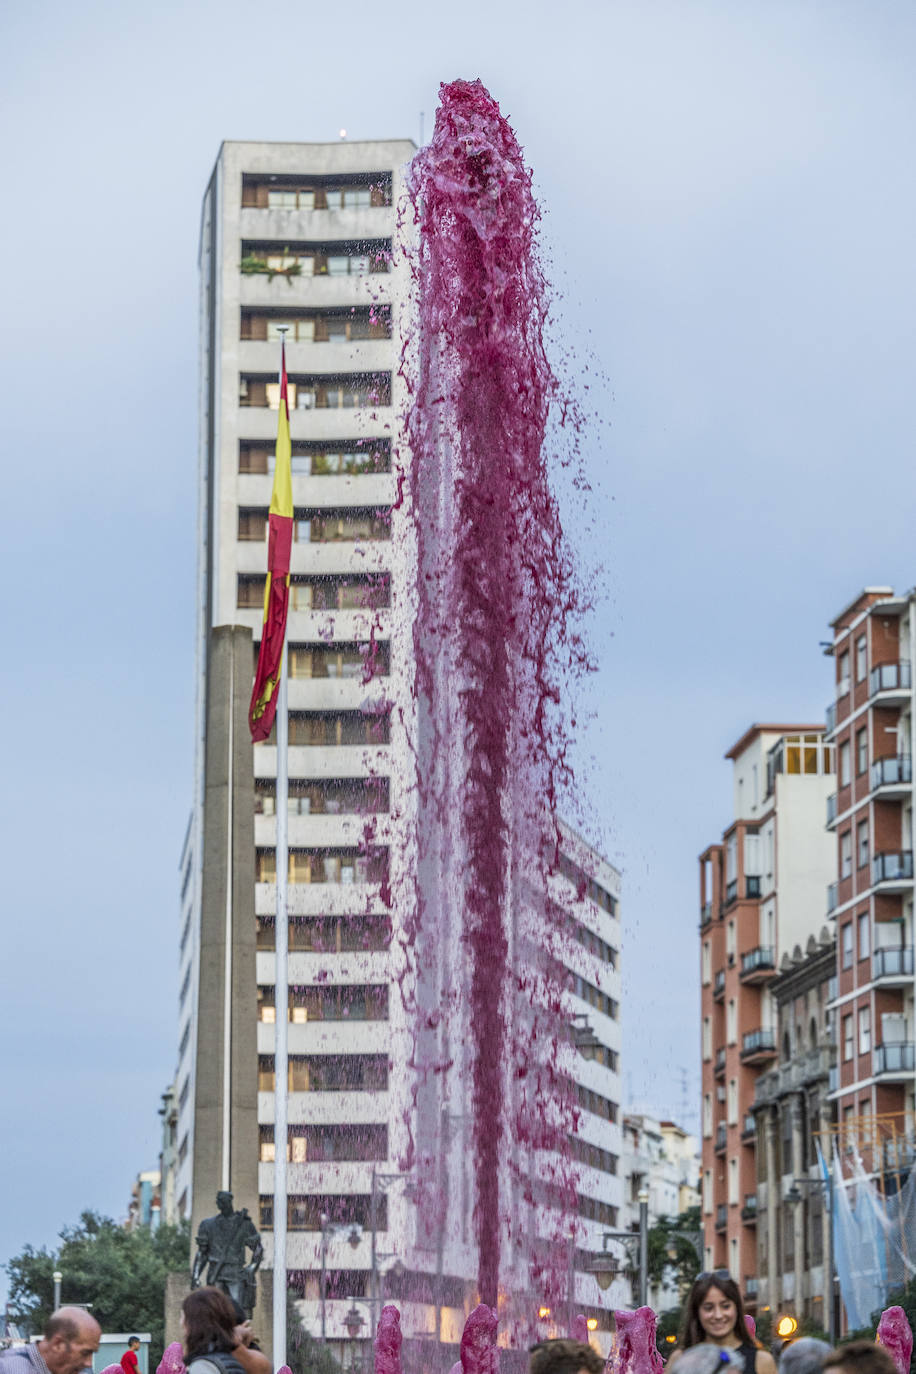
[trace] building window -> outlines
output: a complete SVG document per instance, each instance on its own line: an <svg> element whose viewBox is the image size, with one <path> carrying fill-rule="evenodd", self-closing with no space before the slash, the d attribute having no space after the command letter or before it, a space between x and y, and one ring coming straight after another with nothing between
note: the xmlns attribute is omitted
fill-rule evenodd
<svg viewBox="0 0 916 1374"><path fill-rule="evenodd" d="M845 830L839 838L839 872L840 878L850 878L853 871L853 831Z"/></svg>
<svg viewBox="0 0 916 1374"><path fill-rule="evenodd" d="M838 656L837 667L837 695L841 696L849 691L850 683L850 657L848 651L844 651Z"/></svg>
<svg viewBox="0 0 916 1374"><path fill-rule="evenodd" d="M703 1133L705 1138L711 1137L712 1133L712 1099L710 1094L705 1094L703 1100Z"/></svg>
<svg viewBox="0 0 916 1374"><path fill-rule="evenodd" d="M842 926L842 969L847 970L851 968L853 963L853 923L850 921Z"/></svg>
<svg viewBox="0 0 916 1374"><path fill-rule="evenodd" d="M703 985L708 985L711 980L711 951L709 941L704 941L702 947L702 981Z"/></svg>
<svg viewBox="0 0 916 1374"><path fill-rule="evenodd" d="M857 731L856 738L857 762L856 764L857 774L860 775L866 772L868 764L867 729L863 728Z"/></svg>
<svg viewBox="0 0 916 1374"><path fill-rule="evenodd" d="M862 682L867 674L867 643L866 636L863 635L857 639L855 648L856 656L856 682Z"/></svg>
<svg viewBox="0 0 916 1374"><path fill-rule="evenodd" d="M870 951L870 925L868 913L859 914L858 921L858 945L859 959L863 960L868 958Z"/></svg>
<svg viewBox="0 0 916 1374"><path fill-rule="evenodd" d="M729 1125L733 1125L737 1124L738 1118L738 1089L737 1080L731 1079L728 1084L727 1101L727 1120Z"/></svg>
<svg viewBox="0 0 916 1374"><path fill-rule="evenodd" d="M727 1043L730 1045L737 1043L737 1011L735 999L730 999L727 1006L726 1023L726 1029Z"/></svg>
<svg viewBox="0 0 916 1374"><path fill-rule="evenodd" d="M703 1018L702 1037L702 1052L704 1061L710 1060L712 1055L711 1042L711 1021L708 1016Z"/></svg>
<svg viewBox="0 0 916 1374"><path fill-rule="evenodd" d="M734 919L728 922L726 930L726 953L729 966L733 966L735 961L736 953L736 931Z"/></svg>
<svg viewBox="0 0 916 1374"><path fill-rule="evenodd" d="M732 1157L728 1162L728 1201L729 1205L736 1205L739 1200L738 1175L738 1160Z"/></svg>
<svg viewBox="0 0 916 1374"><path fill-rule="evenodd" d="M711 1170L704 1171L703 1186L703 1208L705 1214L710 1215L713 1210L713 1192Z"/></svg>
<svg viewBox="0 0 916 1374"><path fill-rule="evenodd" d="M859 1055L866 1055L870 1052L871 1046L870 1038L871 1032L870 1007L864 1007L859 1010L858 1015L859 1043Z"/></svg>
<svg viewBox="0 0 916 1374"><path fill-rule="evenodd" d="M848 740L847 740L840 744L839 753L839 783L840 787L844 787L850 784L851 778L850 745Z"/></svg>
<svg viewBox="0 0 916 1374"><path fill-rule="evenodd" d="M854 1051L853 1024L853 1016L850 1014L843 1017L843 1055L844 1061L848 1061L852 1060Z"/></svg>
<svg viewBox="0 0 916 1374"><path fill-rule="evenodd" d="M857 827L857 862L859 868L866 867L869 861L869 831L868 820L859 823Z"/></svg>

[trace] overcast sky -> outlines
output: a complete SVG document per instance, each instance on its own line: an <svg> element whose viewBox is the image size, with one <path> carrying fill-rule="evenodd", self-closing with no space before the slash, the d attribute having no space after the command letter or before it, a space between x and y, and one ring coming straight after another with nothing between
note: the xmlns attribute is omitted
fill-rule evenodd
<svg viewBox="0 0 916 1374"><path fill-rule="evenodd" d="M4 1121L0 1174L0 1263L28 1242L47 1243L86 1206L124 1216L134 1175L157 1161L159 1096L173 1073L176 1041L177 863L191 798L195 557L197 239L201 196L222 139L419 138L422 110L429 135L440 80L481 77L511 119L535 174L556 296L557 358L572 359L589 419L583 453L595 488L586 514L571 508L568 531L586 566L606 563L605 598L590 627L601 670L589 686L595 721L581 742L584 796L624 881L624 1083L629 1098L678 1117L697 1100L697 855L729 822L731 794L724 752L753 720L820 720L832 688L819 646L832 616L865 584L913 585L914 136L916 12L909 0L591 0L274 6L196 1L5 5L0 27L0 137L3 154L2 274L3 676L6 725L0 1024Z"/></svg>

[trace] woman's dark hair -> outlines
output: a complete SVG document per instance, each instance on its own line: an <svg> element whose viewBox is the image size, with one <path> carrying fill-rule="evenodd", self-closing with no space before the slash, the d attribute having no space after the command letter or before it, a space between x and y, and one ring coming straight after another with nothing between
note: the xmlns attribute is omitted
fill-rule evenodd
<svg viewBox="0 0 916 1374"><path fill-rule="evenodd" d="M736 1318L735 1331L740 1343L749 1342L750 1338L745 1322L742 1298L738 1286L725 1270L702 1274L695 1280L685 1304L683 1321L679 1341L682 1350L705 1342L708 1338L699 1319L699 1310L711 1289L717 1288L736 1306Z"/></svg>
<svg viewBox="0 0 916 1374"><path fill-rule="evenodd" d="M225 1293L214 1287L202 1287L190 1292L181 1305L187 1328L184 1346L186 1363L209 1353L230 1353L236 1346L235 1327L237 1323L233 1302Z"/></svg>

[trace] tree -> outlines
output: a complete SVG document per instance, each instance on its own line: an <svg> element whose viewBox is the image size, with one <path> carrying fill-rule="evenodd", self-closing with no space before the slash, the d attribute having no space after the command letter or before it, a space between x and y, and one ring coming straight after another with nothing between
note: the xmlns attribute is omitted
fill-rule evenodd
<svg viewBox="0 0 916 1374"><path fill-rule="evenodd" d="M36 1333L42 1331L53 1305L53 1271L61 1270L61 1303L91 1304L92 1313L105 1331L148 1331L151 1335L150 1365L155 1366L161 1358L164 1341L164 1310L166 1275L172 1271L189 1269L190 1227L186 1220L178 1226L160 1225L156 1231L143 1227L128 1231L113 1220L85 1210L76 1226L66 1227L60 1232L60 1249L53 1251L28 1245L7 1264L10 1306L14 1321Z"/></svg>
<svg viewBox="0 0 916 1374"><path fill-rule="evenodd" d="M696 1206L675 1217L662 1217L648 1230L648 1277L650 1283L656 1286L675 1282L682 1293L691 1286L701 1269L701 1257L692 1243L679 1233L702 1230L700 1207Z"/></svg>

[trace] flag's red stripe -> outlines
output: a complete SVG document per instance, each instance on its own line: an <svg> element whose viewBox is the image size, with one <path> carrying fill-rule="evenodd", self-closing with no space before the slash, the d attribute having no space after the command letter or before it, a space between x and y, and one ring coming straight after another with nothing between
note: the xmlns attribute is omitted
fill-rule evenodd
<svg viewBox="0 0 916 1374"><path fill-rule="evenodd" d="M269 531L268 568L273 577L285 576L290 569L293 520L289 517L270 513L268 522Z"/></svg>
<svg viewBox="0 0 916 1374"><path fill-rule="evenodd" d="M267 739L272 729L277 707L277 686L280 674L288 604L288 587L285 575L271 578L270 590L249 714L249 722L253 741L258 742Z"/></svg>

